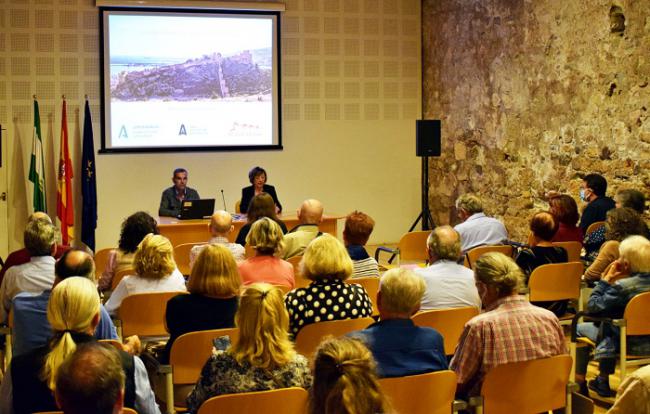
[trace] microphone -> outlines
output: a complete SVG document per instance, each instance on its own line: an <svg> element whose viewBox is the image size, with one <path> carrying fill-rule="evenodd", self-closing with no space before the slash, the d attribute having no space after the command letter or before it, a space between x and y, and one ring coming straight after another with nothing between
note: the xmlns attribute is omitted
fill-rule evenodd
<svg viewBox="0 0 650 414"><path fill-rule="evenodd" d="M222 199L224 207L224 211L227 211L226 203L224 194L224 190L223 189L219 190L221 191Z"/></svg>

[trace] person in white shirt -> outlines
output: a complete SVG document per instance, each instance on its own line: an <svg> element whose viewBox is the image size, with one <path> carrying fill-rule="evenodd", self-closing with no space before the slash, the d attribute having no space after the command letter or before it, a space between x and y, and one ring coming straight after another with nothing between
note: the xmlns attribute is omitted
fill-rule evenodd
<svg viewBox="0 0 650 414"><path fill-rule="evenodd" d="M483 245L496 245L502 243L508 239L508 233L503 223L495 218L489 217L484 214L481 200L476 196L472 194L465 194L456 199L456 207L458 215L462 222L453 228L460 234L461 242L461 250L463 254L475 247Z"/></svg>
<svg viewBox="0 0 650 414"><path fill-rule="evenodd" d="M232 216L227 212L223 210L217 210L211 217L209 228L212 237L206 244L194 246L190 252L190 267L192 267L196 259L200 253L207 245L216 244L222 245L228 248L237 262L243 261L245 258L245 248L239 244L230 242L228 236L234 229L232 221Z"/></svg>
<svg viewBox="0 0 650 414"><path fill-rule="evenodd" d="M429 236L427 240L427 246L430 266L422 269L416 269L415 272L423 278L427 287L421 301L421 310L456 308L461 307L477 307L480 311L481 301L475 283L473 271L457 263L460 257L461 237L450 225L436 227Z"/></svg>

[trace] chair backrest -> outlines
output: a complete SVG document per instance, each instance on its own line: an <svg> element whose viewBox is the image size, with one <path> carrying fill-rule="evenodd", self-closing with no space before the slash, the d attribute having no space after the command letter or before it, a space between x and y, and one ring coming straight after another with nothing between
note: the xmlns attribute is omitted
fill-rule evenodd
<svg viewBox="0 0 650 414"><path fill-rule="evenodd" d="M485 245L476 247L470 250L466 254L466 258L465 265L470 268L474 269L476 261L482 255L489 252L499 252L504 254L509 257L511 257L513 253L513 249L511 245Z"/></svg>
<svg viewBox="0 0 650 414"><path fill-rule="evenodd" d="M553 242L552 244L557 247L563 247L567 252L569 262L576 262L580 261L581 252L582 248L582 243L575 241L566 241L562 242Z"/></svg>
<svg viewBox="0 0 650 414"><path fill-rule="evenodd" d="M237 200L235 204L235 213L237 214L241 214L241 200Z"/></svg>
<svg viewBox="0 0 650 414"><path fill-rule="evenodd" d="M123 278L128 275L135 275L136 273L135 269L130 267L119 271L115 273L111 282L111 291L115 290L118 285Z"/></svg>
<svg viewBox="0 0 650 414"><path fill-rule="evenodd" d="M165 313L168 300L180 294L186 294L187 292L159 292L134 294L124 298L118 311L118 315L122 325L122 334L124 338L132 335L145 336L168 336L165 325Z"/></svg>
<svg viewBox="0 0 650 414"><path fill-rule="evenodd" d="M373 304L373 315L378 315L378 310L376 302L377 294L379 290L380 278L378 277L360 277L358 278L349 278L345 280L346 283L351 284L357 284L362 286L366 291Z"/></svg>
<svg viewBox="0 0 650 414"><path fill-rule="evenodd" d="M541 265L534 269L530 276L528 283L530 301L553 301L569 299L576 299L580 297L581 279L583 271L583 264L580 262L570 262L568 263L562 263Z"/></svg>
<svg viewBox="0 0 650 414"><path fill-rule="evenodd" d="M208 399L199 407L198 414L248 413L281 414L303 414L307 412L308 393L305 389L293 387L274 390L222 395Z"/></svg>
<svg viewBox="0 0 650 414"><path fill-rule="evenodd" d="M435 328L444 338L445 355L449 355L453 354L458 343L466 323L472 318L479 314L479 310L475 307L463 307L461 308L456 308L422 311L416 314L412 318L413 322L419 326Z"/></svg>
<svg viewBox="0 0 650 414"><path fill-rule="evenodd" d="M414 231L404 234L401 238L398 244L399 252L400 250L400 261L427 261L428 257L427 246L427 239L431 231Z"/></svg>
<svg viewBox="0 0 650 414"><path fill-rule="evenodd" d="M308 286L311 282L311 280L305 278L301 275L300 270L300 263L303 257L302 255L300 256L294 256L286 260L293 265L294 272L295 284L295 288L302 288Z"/></svg>
<svg viewBox="0 0 650 414"><path fill-rule="evenodd" d="M606 222L604 221L598 221L589 225L585 233L585 237L589 236L590 234L591 233L597 230L601 227L605 225Z"/></svg>
<svg viewBox="0 0 650 414"><path fill-rule="evenodd" d="M650 313L650 292L646 292L637 295L630 300L625 309L624 316L626 320L627 331L627 335L650 335L650 325L646 319Z"/></svg>
<svg viewBox="0 0 650 414"><path fill-rule="evenodd" d="M545 412L566 406L567 386L571 369L572 359L569 355L559 355L553 357L501 365L494 368L486 374L481 390L481 395L484 400L484 413L514 413L529 414Z"/></svg>
<svg viewBox="0 0 650 414"><path fill-rule="evenodd" d="M180 336L174 341L170 353L170 364L173 370L173 384L192 384L197 382L203 367L211 355L213 347L213 339L223 336L230 336L231 342L236 340L239 336L239 328L231 328L227 329L220 329L200 331L187 333Z"/></svg>
<svg viewBox="0 0 650 414"><path fill-rule="evenodd" d="M176 263L178 270L184 275L189 275L191 271L190 264L190 251L194 246L207 244L203 242L197 243L186 243L180 244L174 247L174 259Z"/></svg>
<svg viewBox="0 0 650 414"><path fill-rule="evenodd" d="M455 393L457 377L454 371L446 370L416 375L393 378L379 379L381 389L388 398L392 408L398 413L419 414L450 414Z"/></svg>
<svg viewBox="0 0 650 414"><path fill-rule="evenodd" d="M339 337L351 332L363 329L375 322L370 316L364 318L348 319L320 322L304 326L297 334L295 344L295 348L298 353L310 358L324 338L328 336Z"/></svg>
<svg viewBox="0 0 650 414"><path fill-rule="evenodd" d="M250 258L255 256L255 250L250 244L246 244L245 249L245 258Z"/></svg>
<svg viewBox="0 0 650 414"><path fill-rule="evenodd" d="M93 259L95 264L95 271L96 277L98 280L105 269L107 264L109 255L115 248L104 248L106 249L101 249L95 252Z"/></svg>

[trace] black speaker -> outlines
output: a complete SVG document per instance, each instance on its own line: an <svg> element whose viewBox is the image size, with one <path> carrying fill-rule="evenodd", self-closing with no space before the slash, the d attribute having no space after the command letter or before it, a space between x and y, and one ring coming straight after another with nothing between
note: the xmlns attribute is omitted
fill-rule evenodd
<svg viewBox="0 0 650 414"><path fill-rule="evenodd" d="M441 120L416 120L416 154L418 157L433 156L441 156Z"/></svg>

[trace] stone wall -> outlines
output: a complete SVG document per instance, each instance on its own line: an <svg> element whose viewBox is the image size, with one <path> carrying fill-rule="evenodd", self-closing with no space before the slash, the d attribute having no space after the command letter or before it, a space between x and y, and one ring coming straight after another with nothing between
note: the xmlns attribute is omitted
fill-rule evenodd
<svg viewBox="0 0 650 414"><path fill-rule="evenodd" d="M563 0L423 0L422 14L423 36L423 119L443 119L443 156L430 162L430 207L436 223L457 222L454 199L465 191L482 195L487 213L504 219L513 239L523 240L527 231L527 221L534 210L547 208L543 195L546 190L560 190L577 198L581 176L590 172L602 173L610 184L608 193L613 194L619 188L636 188L650 194L650 21L648 0L632 0L617 2L598 0L567 1Z"/></svg>

